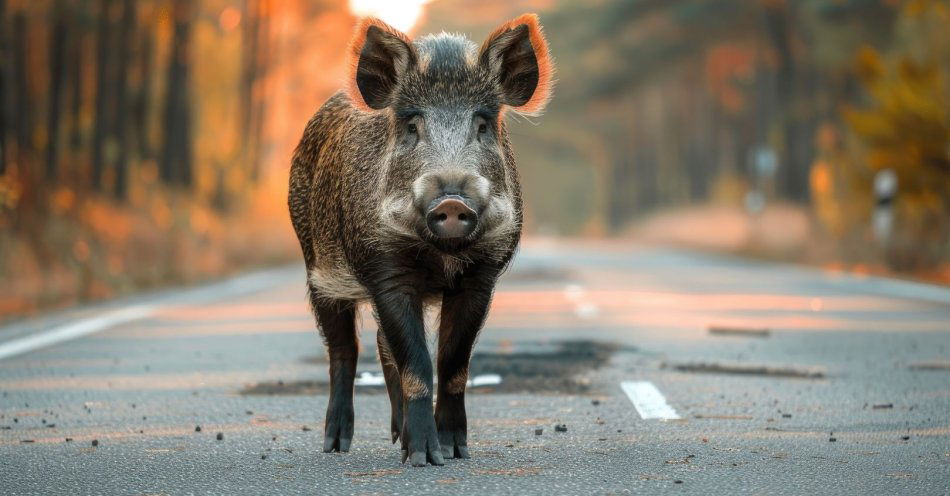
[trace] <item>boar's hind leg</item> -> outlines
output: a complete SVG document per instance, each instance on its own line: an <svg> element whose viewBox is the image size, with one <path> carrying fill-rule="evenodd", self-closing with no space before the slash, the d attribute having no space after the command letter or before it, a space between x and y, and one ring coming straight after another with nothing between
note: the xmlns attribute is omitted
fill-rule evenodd
<svg viewBox="0 0 950 496"><path fill-rule="evenodd" d="M391 435L392 441L394 444L399 437L403 422L402 406L403 398L398 370L388 344L386 341L384 333L381 331L377 333L377 346L380 362L382 366L387 389L391 404Z"/></svg>
<svg viewBox="0 0 950 496"><path fill-rule="evenodd" d="M446 291L443 296L438 343L438 392L435 416L442 453L445 458L469 458L467 443L467 421L464 398L468 375L469 363L475 341L487 314L495 277L483 275L463 280L459 288Z"/></svg>
<svg viewBox="0 0 950 496"><path fill-rule="evenodd" d="M420 282L403 275L382 274L380 278L384 283L372 291L374 305L382 332L398 371L403 404L403 420L400 434L403 450L403 463L408 458L413 466L424 466L428 463L444 465L433 415L432 392L433 379L432 366L427 347L423 319L422 301L416 289L422 286Z"/></svg>
<svg viewBox="0 0 950 496"><path fill-rule="evenodd" d="M354 431L354 412L353 405L354 383L358 354L358 347L355 326L355 305L349 301L324 301L312 296L312 302L329 356L330 364L330 396L326 414L323 452L339 451L344 452L349 451Z"/></svg>

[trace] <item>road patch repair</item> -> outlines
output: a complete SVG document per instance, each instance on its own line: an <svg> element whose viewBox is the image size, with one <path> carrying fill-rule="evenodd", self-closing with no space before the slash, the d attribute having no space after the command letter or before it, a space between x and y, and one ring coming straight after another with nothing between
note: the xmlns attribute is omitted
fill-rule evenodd
<svg viewBox="0 0 950 496"><path fill-rule="evenodd" d="M632 352L634 348L590 340L572 340L560 342L501 343L492 351L475 351L470 366L469 392L475 394L498 393L502 394L527 392L545 394L585 394L597 392L585 374L606 365L613 354L619 351ZM302 395L325 394L329 393L329 383L324 380L288 380L264 381L246 386L238 392L243 395ZM355 383L357 394L382 394L386 392L384 379L381 371L358 371ZM369 367L374 363L373 350L369 345L360 356L360 364ZM301 361L310 364L321 364L326 361L316 357L307 357Z"/></svg>
<svg viewBox="0 0 950 496"><path fill-rule="evenodd" d="M663 363L662 367L682 372L720 374L767 376L774 377L808 379L826 379L826 370L822 367L771 366L773 365L721 362L692 362L690 363Z"/></svg>
<svg viewBox="0 0 950 496"><path fill-rule="evenodd" d="M766 328L752 328L728 326L710 326L708 330L710 335L725 336L759 337L761 338L770 337L771 331Z"/></svg>

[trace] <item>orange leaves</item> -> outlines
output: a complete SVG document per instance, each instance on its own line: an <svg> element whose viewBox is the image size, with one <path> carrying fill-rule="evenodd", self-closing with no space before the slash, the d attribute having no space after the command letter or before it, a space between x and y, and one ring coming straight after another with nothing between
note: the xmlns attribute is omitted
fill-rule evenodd
<svg viewBox="0 0 950 496"><path fill-rule="evenodd" d="M100 200L91 200L86 203L81 210L80 221L89 228L95 237L100 238L109 243L120 243L128 239L132 229L133 215L118 206L108 204Z"/></svg>
<svg viewBox="0 0 950 496"><path fill-rule="evenodd" d="M236 29L241 21L241 12L236 8L228 6L224 8L221 12L218 19L220 28L227 32Z"/></svg>
<svg viewBox="0 0 950 496"><path fill-rule="evenodd" d="M67 187L60 187L50 196L50 205L54 214L59 215L63 215L72 210L76 204L76 195L73 190Z"/></svg>
<svg viewBox="0 0 950 496"><path fill-rule="evenodd" d="M88 243L82 239L77 239L73 245L72 254L75 259L80 262L84 263L88 261L90 256L90 251Z"/></svg>
<svg viewBox="0 0 950 496"><path fill-rule="evenodd" d="M723 107L732 112L739 112L743 107L744 103L743 92L739 86L742 82L747 81L753 76L754 55L751 48L743 45L726 43L714 46L706 54L705 68L706 76L711 92Z"/></svg>
<svg viewBox="0 0 950 496"><path fill-rule="evenodd" d="M149 211L151 219L158 228L162 230L167 230L171 228L172 224L172 213L164 198L155 198L151 203Z"/></svg>

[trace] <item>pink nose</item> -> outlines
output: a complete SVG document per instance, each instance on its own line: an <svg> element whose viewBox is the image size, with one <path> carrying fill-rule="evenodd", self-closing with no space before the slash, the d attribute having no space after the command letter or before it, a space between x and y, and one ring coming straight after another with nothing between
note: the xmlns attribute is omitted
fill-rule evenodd
<svg viewBox="0 0 950 496"><path fill-rule="evenodd" d="M427 226L436 237L444 239L461 238L469 235L474 231L478 221L476 212L470 208L460 199L456 197L447 197L434 206L426 215Z"/></svg>

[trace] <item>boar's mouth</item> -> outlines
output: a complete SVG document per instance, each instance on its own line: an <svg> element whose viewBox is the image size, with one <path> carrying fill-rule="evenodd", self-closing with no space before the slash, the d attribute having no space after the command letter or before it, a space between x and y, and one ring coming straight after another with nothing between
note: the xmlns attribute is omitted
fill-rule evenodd
<svg viewBox="0 0 950 496"><path fill-rule="evenodd" d="M474 230L468 235L461 237L444 238L436 236L427 224L426 217L421 217L416 223L416 233L420 239L440 251L449 254L455 254L464 251L477 243L483 232L481 225L476 226Z"/></svg>
<svg viewBox="0 0 950 496"><path fill-rule="evenodd" d="M455 254L482 246L485 242L492 246L497 242L505 240L516 235L520 226L515 216L514 207L510 197L493 195L479 208L474 209L479 217L475 230L466 236L457 238L439 238L432 233L427 224L426 215L431 208L420 208L414 204L411 197L393 196L384 201L381 213L383 228L377 236L377 241L383 244L398 243L418 244L420 242L446 254Z"/></svg>
<svg viewBox="0 0 950 496"><path fill-rule="evenodd" d="M465 251L474 245L477 241L477 237L474 234L463 238L451 238L447 239L437 238L430 235L426 236L425 240L439 251L448 254L456 254Z"/></svg>

